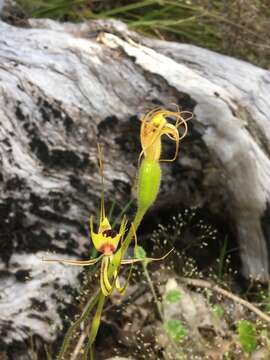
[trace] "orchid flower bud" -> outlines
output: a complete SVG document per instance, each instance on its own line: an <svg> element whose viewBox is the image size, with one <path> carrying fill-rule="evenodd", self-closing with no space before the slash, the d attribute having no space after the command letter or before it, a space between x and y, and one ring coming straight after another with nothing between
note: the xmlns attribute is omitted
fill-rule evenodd
<svg viewBox="0 0 270 360"><path fill-rule="evenodd" d="M187 134L187 126L186 121L182 116L183 112L178 111L176 112L169 111L162 109L155 109L143 117L141 127L140 135L142 150L140 157L144 157L139 168L137 202L138 200L138 211L142 214L146 212L149 207L153 204L159 191L161 176L161 171L159 163L161 161L174 161L176 158L178 153L180 140ZM161 159L162 147L162 143L161 139L163 135L167 135L167 137L175 142L175 153L173 158L169 159ZM181 137L179 134L178 127L183 124L184 126L184 133ZM168 122L167 118L176 118L175 125Z"/></svg>
<svg viewBox="0 0 270 360"><path fill-rule="evenodd" d="M158 161L150 160L146 158L141 161L139 170L138 183L138 192L137 197L138 207L138 211L146 212L149 207L153 204L156 199L157 195L159 191L161 175L161 169Z"/></svg>

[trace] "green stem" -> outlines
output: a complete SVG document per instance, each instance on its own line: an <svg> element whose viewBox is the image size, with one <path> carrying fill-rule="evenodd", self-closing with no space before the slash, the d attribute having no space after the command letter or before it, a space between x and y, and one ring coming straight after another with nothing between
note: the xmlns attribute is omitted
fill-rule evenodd
<svg viewBox="0 0 270 360"><path fill-rule="evenodd" d="M57 360L61 360L62 359L65 352L69 343L70 337L71 337L73 333L80 324L87 319L94 306L95 306L99 299L100 293L101 291L99 290L88 302L84 309L84 310L81 316L71 325L66 334L61 347L59 353L57 357Z"/></svg>
<svg viewBox="0 0 270 360"><path fill-rule="evenodd" d="M94 354L93 347L90 347L90 360L94 360Z"/></svg>
<svg viewBox="0 0 270 360"><path fill-rule="evenodd" d="M83 359L86 360L89 352L90 350L90 359L93 360L94 358L92 346L96 338L97 333L100 325L101 316L105 301L105 297L100 291L98 295L98 303L96 311L94 317L92 321L90 333L88 342L85 348ZM128 233L121 247L121 251L123 255L131 243L131 242L137 229L141 222L147 210L147 208L143 209L138 208L134 219Z"/></svg>
<svg viewBox="0 0 270 360"><path fill-rule="evenodd" d="M124 254L129 246L134 236L134 231L136 232L147 210L148 209L142 209L138 208L134 219L132 223L134 225L132 226L131 226L127 235L121 247L122 254Z"/></svg>
<svg viewBox="0 0 270 360"><path fill-rule="evenodd" d="M46 355L46 360L52 360L52 357L47 345L46 343L44 347Z"/></svg>
<svg viewBox="0 0 270 360"><path fill-rule="evenodd" d="M105 301L105 296L101 293L100 292L99 299L95 315L93 319L90 332L89 339L91 341L91 345L94 342L99 328L101 317L101 316Z"/></svg>
<svg viewBox="0 0 270 360"><path fill-rule="evenodd" d="M91 327L87 345L86 346L83 357L84 360L87 360L87 358L89 350L90 350L90 360L94 359L92 346L96 338L97 334L100 324L102 311L105 303L105 297L101 291L100 291L99 295L98 302L95 314L91 324Z"/></svg>
<svg viewBox="0 0 270 360"><path fill-rule="evenodd" d="M155 304L156 304L159 315L161 320L164 321L164 319L162 311L162 307L160 301L159 301L152 281L148 271L147 266L144 260L142 263L145 276L151 291L152 295L154 299Z"/></svg>

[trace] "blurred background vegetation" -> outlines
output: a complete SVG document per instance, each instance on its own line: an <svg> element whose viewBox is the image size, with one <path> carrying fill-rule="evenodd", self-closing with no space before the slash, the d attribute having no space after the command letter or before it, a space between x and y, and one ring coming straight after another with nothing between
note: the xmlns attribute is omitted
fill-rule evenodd
<svg viewBox="0 0 270 360"><path fill-rule="evenodd" d="M136 0L130 1L122 0L17 0L18 13L24 17L49 18L65 21L82 21L90 19L107 18L114 18L122 20L128 24L130 29L145 34L163 39L191 43L197 45L248 61L265 68L270 68L270 0Z"/></svg>

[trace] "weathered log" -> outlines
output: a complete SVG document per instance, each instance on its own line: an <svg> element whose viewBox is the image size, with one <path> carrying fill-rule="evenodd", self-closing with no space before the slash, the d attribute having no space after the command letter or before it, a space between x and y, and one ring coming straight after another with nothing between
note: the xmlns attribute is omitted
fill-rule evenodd
<svg viewBox="0 0 270 360"><path fill-rule="evenodd" d="M6 349L17 340L19 345L14 358L29 359L29 345L22 345L33 334L50 343L56 338L62 325L61 308L73 299L67 295L68 287L78 288L78 269L43 264L41 259L47 249L65 255L81 257L89 252L89 242L87 232L87 220L90 213L95 214L101 188L96 161L96 142L98 138L104 145L106 198L116 200L120 207L132 196L131 187L135 178L138 155L140 151L138 136L140 114L157 105L168 106L171 102L194 112L194 118L190 124L190 132L182 147L182 152L175 164L162 166L165 177L157 205L161 207L196 205L206 207L213 215L217 215L234 231L240 247L243 275L268 281L268 257L270 178L270 136L268 115L269 109L270 73L253 65L197 47L145 38L128 31L124 24L114 21L103 21L78 24L62 24L47 20L30 20L31 28L16 28L0 21L0 164L0 183L1 287L1 348ZM55 329L49 324L53 321Z"/></svg>

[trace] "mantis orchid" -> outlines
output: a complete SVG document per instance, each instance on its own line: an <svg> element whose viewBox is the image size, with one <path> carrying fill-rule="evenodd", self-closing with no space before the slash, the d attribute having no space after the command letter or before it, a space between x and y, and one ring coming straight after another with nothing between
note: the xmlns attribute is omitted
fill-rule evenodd
<svg viewBox="0 0 270 360"><path fill-rule="evenodd" d="M95 248L100 254L97 258L85 260L55 259L42 259L48 262L56 262L69 265L80 266L89 266L94 265L100 262L100 289L87 304L85 309L78 320L70 327L65 337L58 355L57 359L61 360L67 349L71 336L81 323L87 319L91 311L96 307L94 315L89 328L88 340L84 350L83 359L88 359L88 354L90 350L90 360L94 359L93 347L101 321L101 317L106 298L116 289L120 294L124 293L129 281L134 263L142 261L146 264L152 261L161 260L168 256L172 250L164 256L160 258L149 258L145 257L141 258L125 258L125 254L133 239L135 240L134 254L138 253L136 231L140 224L146 212L154 202L158 193L161 179L161 172L160 161L174 161L177 156L180 141L187 133L187 119L183 119L183 115L187 114L191 116L190 112L170 111L161 108L157 108L145 115L141 122L141 129L140 136L142 149L139 159L143 158L139 165L138 180L137 203L137 212L126 235L128 221L124 215L117 231L113 229L105 212L104 197L103 162L101 149L98 144L98 151L99 167L102 184L102 189L99 222L99 226L97 232L94 231L93 218L90 216L90 237ZM161 139L163 135L167 135L167 137L175 142L175 153L172 159L160 159L162 148ZM122 265L131 265L128 276L123 286L120 285L119 274ZM178 130L179 125L184 125L184 133L180 136ZM175 124L169 123L167 119L176 118Z"/></svg>
<svg viewBox="0 0 270 360"><path fill-rule="evenodd" d="M84 260L56 259L43 259L43 261L78 266L89 266L94 265L100 261L101 261L100 274L100 286L104 296L109 296L112 292L114 288L120 293L124 293L128 283L132 270L132 266L124 286L120 286L119 275L120 266L131 264L141 261L152 261L161 260L167 256L171 251L161 258L148 258L140 259L136 258L130 259L123 259L124 252L122 248L122 243L125 236L128 221L124 215L118 231L112 229L109 221L105 214L104 197L104 191L102 190L99 225L98 232L94 232L93 221L93 216L90 217L90 237L95 248L101 255L94 259ZM100 146L98 144L99 160L99 165L102 181L102 188L103 186L103 164ZM137 245L137 238L133 223L131 225L135 241L135 249ZM119 242L121 242L119 249L118 248Z"/></svg>

